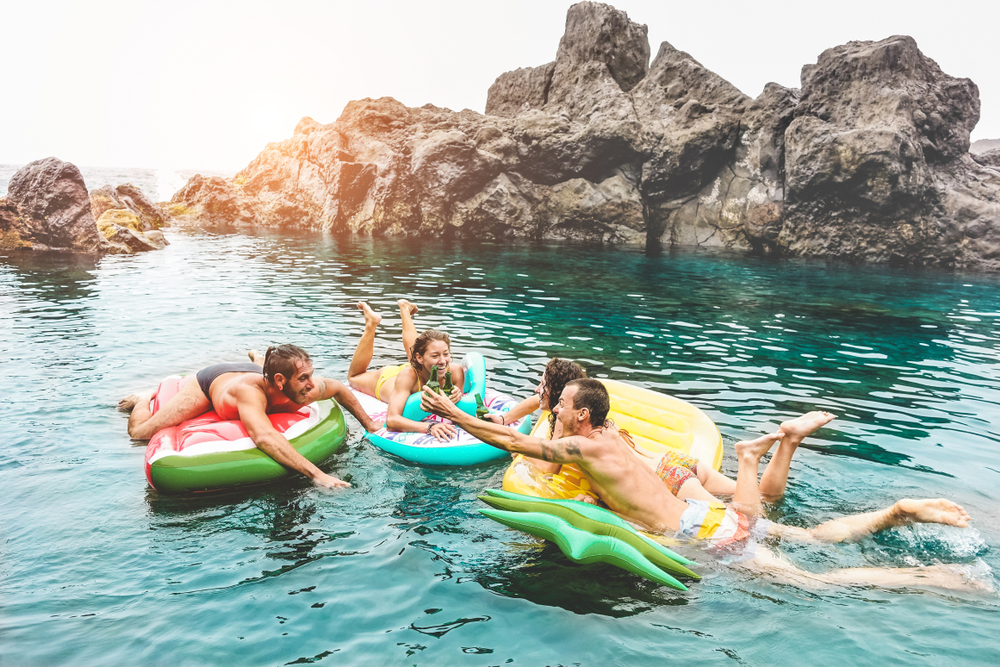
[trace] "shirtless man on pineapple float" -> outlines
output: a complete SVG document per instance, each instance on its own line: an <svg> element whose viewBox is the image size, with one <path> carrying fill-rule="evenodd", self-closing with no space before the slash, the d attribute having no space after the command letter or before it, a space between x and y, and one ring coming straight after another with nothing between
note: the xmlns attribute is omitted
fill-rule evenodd
<svg viewBox="0 0 1000 667"><path fill-rule="evenodd" d="M731 506L696 498L681 501L649 466L643 463L617 430L606 421L610 401L604 386L595 379L569 381L554 408L564 436L554 441L524 435L503 426L465 415L443 396L424 390L422 408L451 420L483 441L507 451L521 453L547 461L577 464L601 500L612 510L639 526L655 532L675 531L680 536L707 540L713 552L746 557L740 565L804 585L828 584L875 585L890 587L929 586L964 589L974 588L954 567L942 566L903 568L847 568L820 574L806 572L765 549L757 549L753 538L760 536L828 543L855 541L878 531L915 522L967 527L970 517L961 506L944 499L901 500L884 510L834 519L810 529L775 524L762 518L761 485L757 476L760 461L777 440L792 447L834 417L828 413L813 412L783 423L779 431L735 444L739 466ZM776 468L770 479L772 492L783 491L787 473L786 458L775 455L767 469Z"/></svg>
<svg viewBox="0 0 1000 667"><path fill-rule="evenodd" d="M148 440L158 431L181 423L214 409L221 418L227 420L241 420L253 442L279 464L302 473L321 488L350 487L349 483L325 473L295 450L284 435L276 430L267 415L282 412L297 412L301 407L316 401L332 398L344 407L370 432L379 428L365 412L349 388L337 380L314 376L310 356L302 349L292 344L268 348L266 355L262 357L255 350L249 353L254 363L217 364L199 371L194 382L189 382L154 415L149 408L153 392L128 396L119 403L119 409L131 413L128 424L129 435L134 439Z"/></svg>

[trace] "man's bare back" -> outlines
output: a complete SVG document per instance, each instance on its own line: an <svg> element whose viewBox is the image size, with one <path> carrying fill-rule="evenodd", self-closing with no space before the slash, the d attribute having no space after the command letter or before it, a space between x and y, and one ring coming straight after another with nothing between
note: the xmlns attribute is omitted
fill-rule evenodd
<svg viewBox="0 0 1000 667"><path fill-rule="evenodd" d="M574 435L553 442L554 447L569 450L577 448L582 458L576 462L584 476L591 484L593 491L609 508L636 523L656 532L678 529L680 515L687 509L687 504L675 497L659 477L638 458L614 427L597 427L586 436ZM560 460L556 451L547 452L543 450L544 460Z"/></svg>
<svg viewBox="0 0 1000 667"><path fill-rule="evenodd" d="M268 359L277 358L270 373L266 361L261 373L250 370L229 370L233 367L211 367L199 373L196 382L189 382L154 415L149 408L152 393L126 398L118 406L131 412L128 429L133 438L147 440L164 428L177 425L213 409L224 419L241 421L255 445L278 463L299 472L323 487L351 486L345 482L325 473L295 450L284 435L276 430L267 415L280 412L293 412L317 400L334 399L354 415L369 433L378 427L362 408L357 399L344 384L334 380L314 376L312 364L307 353L296 346L285 345L268 349ZM250 358L259 363L252 352Z"/></svg>

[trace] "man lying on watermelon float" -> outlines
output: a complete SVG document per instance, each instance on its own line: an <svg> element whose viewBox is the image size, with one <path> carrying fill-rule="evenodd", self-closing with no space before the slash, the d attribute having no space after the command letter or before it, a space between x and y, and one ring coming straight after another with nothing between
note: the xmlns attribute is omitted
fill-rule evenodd
<svg viewBox="0 0 1000 667"><path fill-rule="evenodd" d="M189 382L154 415L149 408L153 392L130 395L118 404L119 409L131 413L128 424L129 435L134 439L147 440L162 429L177 425L214 409L223 420L241 420L254 444L278 463L301 473L321 487L350 487L349 483L325 473L295 450L284 435L275 429L266 415L283 412L292 413L313 402L332 398L345 408L370 432L378 429L379 425L372 421L348 387L337 380L314 376L311 360L307 352L294 345L287 344L269 348L263 358L256 352L249 353L254 363L231 363L214 365L197 372L196 382Z"/></svg>

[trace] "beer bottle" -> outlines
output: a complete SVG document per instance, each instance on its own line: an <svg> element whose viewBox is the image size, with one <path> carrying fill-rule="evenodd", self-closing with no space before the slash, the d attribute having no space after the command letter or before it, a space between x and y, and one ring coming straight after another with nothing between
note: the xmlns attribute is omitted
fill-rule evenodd
<svg viewBox="0 0 1000 667"><path fill-rule="evenodd" d="M485 405L483 399L481 395L477 393L475 397L477 405L476 410L476 416L477 418L486 420L489 413L489 409Z"/></svg>
<svg viewBox="0 0 1000 667"><path fill-rule="evenodd" d="M451 370L449 365L446 370L444 383L441 388L443 392L447 395L451 394L454 388L453 380Z"/></svg>
<svg viewBox="0 0 1000 667"><path fill-rule="evenodd" d="M428 381L425 386L435 392L440 394L441 387L439 382L439 378L438 365L433 365L430 373L430 377Z"/></svg>

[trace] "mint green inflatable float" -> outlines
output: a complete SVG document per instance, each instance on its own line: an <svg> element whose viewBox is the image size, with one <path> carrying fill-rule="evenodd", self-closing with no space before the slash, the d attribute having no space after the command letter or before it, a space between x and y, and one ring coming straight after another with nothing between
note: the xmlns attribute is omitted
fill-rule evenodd
<svg viewBox="0 0 1000 667"><path fill-rule="evenodd" d="M554 543L573 561L585 564L601 562L616 566L655 582L681 590L687 590L686 586L670 573L697 580L701 577L686 566L696 564L642 534L629 524L611 511L579 501L546 499L498 490L488 489L478 498L497 509L480 509L480 513L500 523Z"/></svg>

